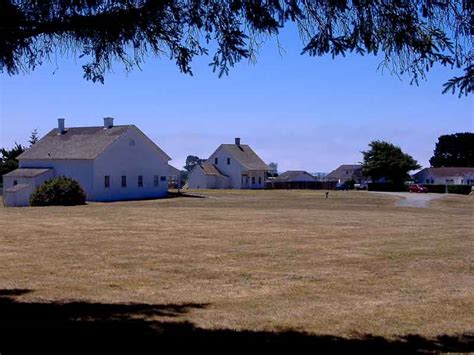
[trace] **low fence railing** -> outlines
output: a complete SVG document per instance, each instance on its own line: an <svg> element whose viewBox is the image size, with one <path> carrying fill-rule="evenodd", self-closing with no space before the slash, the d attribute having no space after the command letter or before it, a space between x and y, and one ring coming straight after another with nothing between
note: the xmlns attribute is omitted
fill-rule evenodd
<svg viewBox="0 0 474 355"><path fill-rule="evenodd" d="M331 181L313 181L315 182L309 181L311 182L266 182L266 189L301 189L322 190L335 190L336 188L337 182Z"/></svg>

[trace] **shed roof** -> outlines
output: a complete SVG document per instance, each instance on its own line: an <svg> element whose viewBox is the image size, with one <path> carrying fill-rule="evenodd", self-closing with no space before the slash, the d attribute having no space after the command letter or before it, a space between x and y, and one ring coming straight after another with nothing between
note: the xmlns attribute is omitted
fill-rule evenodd
<svg viewBox="0 0 474 355"><path fill-rule="evenodd" d="M12 171L4 175L4 177L9 177L28 178L32 178L43 174L51 170L53 170L49 168L19 168L17 169Z"/></svg>
<svg viewBox="0 0 474 355"><path fill-rule="evenodd" d="M171 176L180 176L181 172L180 170L169 164L168 165L168 175Z"/></svg>
<svg viewBox="0 0 474 355"><path fill-rule="evenodd" d="M198 166L200 166L200 167L203 171L205 175L212 175L217 176L228 177L228 176L219 171L219 169L214 165L209 163L205 163Z"/></svg>
<svg viewBox="0 0 474 355"><path fill-rule="evenodd" d="M30 186L31 185L25 184L19 184L12 186L6 189L6 192L17 192Z"/></svg>

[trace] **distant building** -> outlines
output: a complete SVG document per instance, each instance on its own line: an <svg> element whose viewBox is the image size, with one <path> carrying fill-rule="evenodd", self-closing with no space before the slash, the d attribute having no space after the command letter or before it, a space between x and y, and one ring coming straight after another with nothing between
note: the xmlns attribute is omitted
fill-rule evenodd
<svg viewBox="0 0 474 355"><path fill-rule="evenodd" d="M172 165L168 165L168 184L169 188L181 188L181 171L173 166Z"/></svg>
<svg viewBox="0 0 474 355"><path fill-rule="evenodd" d="M54 177L65 176L76 180L84 190L88 201L110 201L134 199L157 198L168 194L168 177L170 173L168 162L171 158L134 125L113 126L113 118L104 118L104 125L97 127L74 127L66 128L64 119L58 119L58 128L52 130L30 148L19 156L19 169L4 175L4 203L8 206L29 206L29 197L44 181Z"/></svg>
<svg viewBox="0 0 474 355"><path fill-rule="evenodd" d="M414 175L414 179L416 183L431 184L442 184L469 185L474 186L474 167L442 167L440 168L427 168L423 169Z"/></svg>
<svg viewBox="0 0 474 355"><path fill-rule="evenodd" d="M364 182L368 179L362 175L362 165L341 165L326 176L326 181L335 181L339 183L343 183L352 180L359 184Z"/></svg>
<svg viewBox="0 0 474 355"><path fill-rule="evenodd" d="M317 181L316 177L306 171L287 171L274 178L275 183L276 182L312 182Z"/></svg>
<svg viewBox="0 0 474 355"><path fill-rule="evenodd" d="M221 144L211 156L203 163L195 166L189 174L188 186L192 189L260 189L264 188L268 173L271 169L249 146L240 143L240 138L235 138L235 144Z"/></svg>
<svg viewBox="0 0 474 355"><path fill-rule="evenodd" d="M329 173L319 172L314 172L310 174L314 176L315 176L318 181L325 181L328 174Z"/></svg>

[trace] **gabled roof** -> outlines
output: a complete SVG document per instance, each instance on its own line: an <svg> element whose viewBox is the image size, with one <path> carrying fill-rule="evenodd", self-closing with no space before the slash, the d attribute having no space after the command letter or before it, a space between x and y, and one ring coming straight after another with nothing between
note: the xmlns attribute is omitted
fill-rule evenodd
<svg viewBox="0 0 474 355"><path fill-rule="evenodd" d="M316 181L316 178L311 174L306 171L286 171L278 176L275 180L278 181L286 181L291 180L301 175L305 175L310 177L313 178L314 181Z"/></svg>
<svg viewBox="0 0 474 355"><path fill-rule="evenodd" d="M103 126L97 127L77 127L67 128L65 134L59 134L58 128L52 130L30 148L20 155L17 159L95 159L108 147L113 143L123 134L129 130L132 126L129 125L125 126L115 126L105 130Z"/></svg>
<svg viewBox="0 0 474 355"><path fill-rule="evenodd" d="M335 179L335 180L342 179L354 176L358 177L362 177L362 165L352 165L347 164L339 166L337 169L334 170L326 176L326 179L330 180ZM349 173L345 172L349 171Z"/></svg>
<svg viewBox="0 0 474 355"><path fill-rule="evenodd" d="M425 168L413 175L416 177L423 173L428 173L434 176L440 177L459 176L463 176L469 174L474 174L474 167L442 167L438 168Z"/></svg>
<svg viewBox="0 0 474 355"><path fill-rule="evenodd" d="M218 170L220 169L218 169L214 164L206 163L202 163L204 164L200 164L199 166L203 171L205 175L211 175L225 177L229 177Z"/></svg>
<svg viewBox="0 0 474 355"><path fill-rule="evenodd" d="M267 171L272 169L247 145L242 144L238 145L234 144L222 144L218 149L222 148L227 150L236 161L237 161L248 170L252 170Z"/></svg>
<svg viewBox="0 0 474 355"><path fill-rule="evenodd" d="M158 151L170 159L165 153L134 125L123 125L121 126L115 126L106 129L102 126L94 127L75 127L67 128L65 133L59 134L58 129L53 129L41 139L18 157L19 160L26 159L31 160L42 159L40 160L59 159L79 159L94 160L123 135L131 129L135 130L143 135L145 139L152 143Z"/></svg>
<svg viewBox="0 0 474 355"><path fill-rule="evenodd" d="M52 169L46 168L19 168L17 169L12 171L2 176L7 177L30 178L32 178L43 174L51 170Z"/></svg>

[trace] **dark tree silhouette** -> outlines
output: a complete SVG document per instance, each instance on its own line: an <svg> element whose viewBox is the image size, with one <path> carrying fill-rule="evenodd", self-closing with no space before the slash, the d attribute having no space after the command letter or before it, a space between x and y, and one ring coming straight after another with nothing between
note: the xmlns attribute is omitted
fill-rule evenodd
<svg viewBox="0 0 474 355"><path fill-rule="evenodd" d="M459 133L448 135L443 135L439 137L435 148L433 157L429 160L432 167L474 167L474 133L467 132L465 133Z"/></svg>
<svg viewBox="0 0 474 355"><path fill-rule="evenodd" d="M268 331L221 329L206 329L184 320L187 314L195 310L205 311L211 304L201 303L173 304L93 303L80 300L65 302L54 301L46 302L18 300L18 296L24 296L33 291L26 289L0 289L0 328L2 336L2 352L45 351L57 351L61 353L75 351L137 352L170 350L170 352L245 352L252 351L273 353L277 352L368 353L410 353L469 352L474 350L473 334L468 332L453 335L442 334L429 338L416 334L410 334L389 338L368 334L361 334L349 337L315 334L292 330Z"/></svg>
<svg viewBox="0 0 474 355"><path fill-rule="evenodd" d="M373 141L369 144L370 150L362 152L363 154L364 160L362 169L364 176L368 176L375 181L384 178L397 185L403 184L408 175L409 171L420 168L420 166L410 155L403 153L400 148L390 143L382 141Z"/></svg>
<svg viewBox="0 0 474 355"><path fill-rule="evenodd" d="M15 143L15 147L11 149L3 148L0 149L0 182L3 182L3 175L14 170L18 168L19 164L17 157L27 149L19 143Z"/></svg>
<svg viewBox="0 0 474 355"><path fill-rule="evenodd" d="M113 1L83 0L32 1L26 0L0 0L0 69L12 74L33 69L54 55L85 57L89 59L83 66L85 79L103 82L105 74L115 62L122 62L127 70L140 65L148 53L167 56L174 60L182 72L192 74L191 62L194 57L209 54L208 47L215 48L210 65L220 75L228 73L230 67L244 58L255 58L259 43L278 34L282 27L292 23L298 28L303 45L302 52L314 56L329 54L333 57L350 53L381 55L382 65L398 75L407 73L416 84L435 63L456 68L465 68L462 76L454 77L445 84L445 92L456 91L461 95L472 92L474 73L471 50L473 29L471 15L474 5L474 0L446 0L442 1L422 0L328 0L314 1L292 0L117 0Z"/></svg>
<svg viewBox="0 0 474 355"><path fill-rule="evenodd" d="M185 165L184 168L185 168L187 172L189 172L197 165L202 163L206 161L206 159L202 159L197 156L192 155L188 155L186 159Z"/></svg>
<svg viewBox="0 0 474 355"><path fill-rule="evenodd" d="M31 133L29 139L30 146L33 145L39 141L38 129L34 129Z"/></svg>

